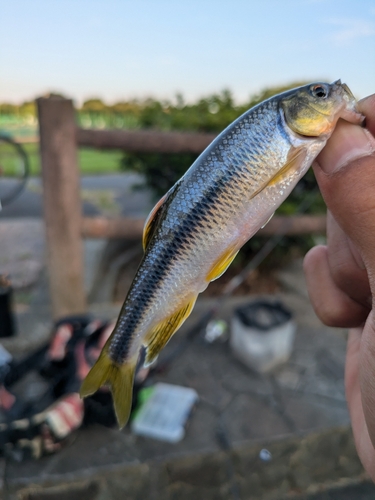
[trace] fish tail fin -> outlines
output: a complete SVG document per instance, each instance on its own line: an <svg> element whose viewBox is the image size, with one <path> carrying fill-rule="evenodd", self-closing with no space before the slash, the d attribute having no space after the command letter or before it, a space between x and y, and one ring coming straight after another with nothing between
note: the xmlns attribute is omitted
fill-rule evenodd
<svg viewBox="0 0 375 500"><path fill-rule="evenodd" d="M80 391L80 396L83 398L96 392L104 384L109 385L112 393L113 400L116 417L120 428L123 428L129 420L132 404L133 383L134 379L136 365L136 361L131 360L121 365L114 363L109 356L106 348L104 348L101 354L83 382Z"/></svg>

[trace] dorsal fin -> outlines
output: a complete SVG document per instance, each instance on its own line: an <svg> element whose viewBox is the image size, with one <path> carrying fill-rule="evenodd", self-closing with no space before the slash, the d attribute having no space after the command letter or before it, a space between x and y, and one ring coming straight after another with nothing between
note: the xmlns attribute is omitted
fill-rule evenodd
<svg viewBox="0 0 375 500"><path fill-rule="evenodd" d="M162 208L169 194L168 193L162 197L157 203L148 216L145 223L143 233L143 248L145 251L151 239L158 224L158 222L162 213Z"/></svg>
<svg viewBox="0 0 375 500"><path fill-rule="evenodd" d="M147 218L144 226L143 235L143 248L145 251L151 240L160 221L162 215L166 206L167 200L174 196L178 189L180 182L177 182L157 203L151 211Z"/></svg>

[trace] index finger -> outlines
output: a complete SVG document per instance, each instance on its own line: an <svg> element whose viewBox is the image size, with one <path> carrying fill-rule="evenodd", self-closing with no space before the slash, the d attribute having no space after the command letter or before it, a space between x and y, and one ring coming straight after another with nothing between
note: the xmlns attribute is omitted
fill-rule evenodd
<svg viewBox="0 0 375 500"><path fill-rule="evenodd" d="M366 116L365 126L371 133L371 134L375 136L375 94L373 94L359 101L358 108L361 113Z"/></svg>

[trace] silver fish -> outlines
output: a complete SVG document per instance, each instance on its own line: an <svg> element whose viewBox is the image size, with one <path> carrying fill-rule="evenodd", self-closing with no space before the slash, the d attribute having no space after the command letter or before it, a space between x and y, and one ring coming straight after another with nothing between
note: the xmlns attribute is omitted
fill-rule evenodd
<svg viewBox="0 0 375 500"><path fill-rule="evenodd" d="M325 145L339 118L360 124L363 118L357 110L355 99L347 86L339 81L330 84L317 82L272 97L247 111L223 131L200 156L186 173L159 202L148 217L143 238L145 253L121 311L117 323L100 356L83 383L81 390L82 397L92 394L103 384L108 384L112 390L116 414L120 426L124 426L130 415L134 374L141 346L146 346L146 364L151 364L190 313L198 295L214 280L223 274L245 242L268 221L277 207L282 203Z"/></svg>

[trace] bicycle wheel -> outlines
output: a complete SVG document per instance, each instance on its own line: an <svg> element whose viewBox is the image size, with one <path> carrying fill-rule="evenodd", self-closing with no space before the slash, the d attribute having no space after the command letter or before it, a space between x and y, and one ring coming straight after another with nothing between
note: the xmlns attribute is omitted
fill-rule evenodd
<svg viewBox="0 0 375 500"><path fill-rule="evenodd" d="M0 208L12 202L21 193L25 186L29 175L29 162L27 154L23 147L19 143L15 142L12 138L4 134L0 134Z"/></svg>

